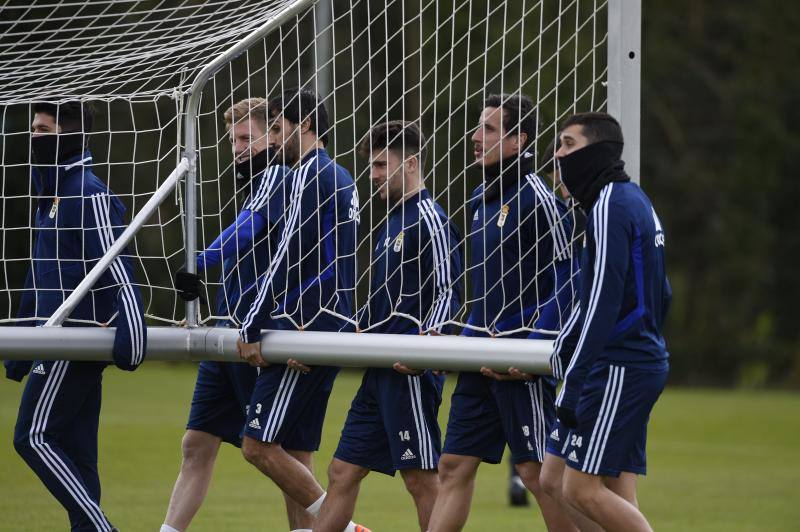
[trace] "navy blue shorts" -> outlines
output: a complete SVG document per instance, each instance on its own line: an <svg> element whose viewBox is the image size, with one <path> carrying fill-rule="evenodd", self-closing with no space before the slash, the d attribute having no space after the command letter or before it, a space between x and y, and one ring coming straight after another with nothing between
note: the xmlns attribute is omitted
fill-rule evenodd
<svg viewBox="0 0 800 532"><path fill-rule="evenodd" d="M623 471L646 475L646 455L645 451L647 427L650 413L665 385L668 374L666 370L652 371L619 365L606 365L591 369L583 387L576 411L579 427L570 431L566 451L566 465L589 474L616 477Z"/></svg>
<svg viewBox="0 0 800 532"><path fill-rule="evenodd" d="M501 461L505 445L509 446L512 462L516 464L528 461L543 462L548 431L554 421L555 379L548 377L540 377L532 381L497 381L477 373L461 372L451 400L451 407L443 453L478 457L489 463L497 463Z"/></svg>
<svg viewBox="0 0 800 532"><path fill-rule="evenodd" d="M256 380L244 430L245 435L256 440L264 442L280 443L285 449L301 451L315 451L319 448L322 429L328 401L339 367L314 366L308 374L288 368L285 364L273 364L262 369Z"/></svg>
<svg viewBox="0 0 800 532"><path fill-rule="evenodd" d="M437 421L438 411L441 401L444 376L437 376L429 371L417 376L403 375L391 369L366 369L360 387L351 405L335 455L340 460L393 476L396 470L411 469L436 470L441 450L441 433Z"/></svg>
<svg viewBox="0 0 800 532"><path fill-rule="evenodd" d="M192 401L187 429L202 431L219 437L224 441L239 447L241 440L249 403L259 370L246 363L205 361L200 363Z"/></svg>
<svg viewBox="0 0 800 532"><path fill-rule="evenodd" d="M556 418L547 437L546 448L547 453L557 456L563 459L566 458L565 450L567 446L569 429L561 425L560 421Z"/></svg>

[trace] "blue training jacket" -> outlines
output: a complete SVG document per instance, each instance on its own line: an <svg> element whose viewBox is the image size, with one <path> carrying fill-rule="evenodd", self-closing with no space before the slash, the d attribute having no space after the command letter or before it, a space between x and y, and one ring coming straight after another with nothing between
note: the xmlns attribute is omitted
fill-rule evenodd
<svg viewBox="0 0 800 532"><path fill-rule="evenodd" d="M353 179L349 172L333 161L325 150L320 148L307 153L292 173L285 220L280 240L267 272L259 282L258 294L244 320L240 332L242 340L251 343L260 340L260 331L270 323L270 316L288 315L276 323L282 328L302 327L309 330L334 331L352 331L355 327L341 316L353 319L353 300L355 288L356 238L359 219L359 199Z"/></svg>
<svg viewBox="0 0 800 532"><path fill-rule="evenodd" d="M125 206L91 170L92 156L88 151L57 166L32 167L32 179L37 197L32 264L27 276L18 314L19 318L29 318L28 325L41 325L47 320L105 253L124 230ZM133 370L143 362L146 350L147 330L144 322L142 301L138 288L134 285L133 268L129 257L118 256L68 317L72 322L64 325L81 326L76 320L96 322L117 327L113 350L114 363L122 369ZM8 377L20 380L27 372L31 362L17 364L6 362Z"/></svg>
<svg viewBox="0 0 800 532"><path fill-rule="evenodd" d="M557 404L566 408L575 409L587 374L595 366L617 364L660 371L668 369L668 353L661 331L671 298L671 291L665 270L664 231L650 201L638 185L630 182L611 182L603 188L588 215L585 246L582 253L580 304L571 315L555 343L555 351L552 361L556 375L564 374L564 382Z"/></svg>
<svg viewBox="0 0 800 532"><path fill-rule="evenodd" d="M392 207L378 235L370 269L372 276L368 303L360 310L359 329L371 332L401 334L419 334L433 331L448 334L453 334L453 326L445 323L456 316L462 301L460 277L464 271L459 231L439 205L435 203L426 189L422 189L419 193Z"/></svg>
<svg viewBox="0 0 800 532"><path fill-rule="evenodd" d="M236 220L220 234L210 246L197 257L198 273L222 263L221 288L217 291L216 304L216 313L221 316L230 316L233 323L240 326L255 298L257 291L257 280L267 273L273 255L278 247L283 226L288 191L291 183L291 171L283 165L270 165L250 181L251 190Z"/></svg>
<svg viewBox="0 0 800 532"><path fill-rule="evenodd" d="M470 244L470 261L468 267L471 285L471 310L467 321L469 325L488 328L491 334L495 334L531 326L536 321L535 327L550 330L558 329L561 315L567 315L571 309L571 294L566 298L557 298L554 293L564 294L571 277L571 245L572 221L565 204L556 198L544 181L533 172L512 180L495 198L485 199L483 184L473 191L469 204L474 217L468 237ZM466 327L463 334L471 336L486 334ZM525 338L529 333L522 331L518 335Z"/></svg>

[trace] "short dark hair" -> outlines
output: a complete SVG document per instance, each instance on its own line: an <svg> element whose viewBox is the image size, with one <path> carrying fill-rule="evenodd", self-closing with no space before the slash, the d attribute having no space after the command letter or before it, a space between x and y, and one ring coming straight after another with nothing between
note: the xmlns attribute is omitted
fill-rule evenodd
<svg viewBox="0 0 800 532"><path fill-rule="evenodd" d="M91 102L73 101L60 102L62 103L40 102L33 103L32 109L34 114L43 113L52 116L53 118L61 128L62 133L83 132L88 132L92 131L94 110Z"/></svg>
<svg viewBox="0 0 800 532"><path fill-rule="evenodd" d="M541 152L539 162L539 170L547 174L555 173L556 169L556 162L554 154L560 147L560 139L556 138L551 139L546 148Z"/></svg>
<svg viewBox="0 0 800 532"><path fill-rule="evenodd" d="M504 133L511 133L524 132L527 136L526 142L522 145L524 149L535 141L536 135L537 117L533 102L528 96L520 94L492 94L487 97L484 102L484 107L493 107L503 109L503 115L502 122Z"/></svg>
<svg viewBox="0 0 800 532"><path fill-rule="evenodd" d="M624 140L621 126L617 120L609 114L602 112L586 112L582 113L578 113L566 119L561 126L561 131L572 125L579 125L583 127L582 132L591 144L605 141L616 142L624 144Z"/></svg>
<svg viewBox="0 0 800 532"><path fill-rule="evenodd" d="M359 146L359 153L365 157L369 157L372 151L387 149L392 150L403 158L407 155L418 155L420 169L424 168L426 156L425 137L417 125L413 122L395 120L378 124L372 127L368 134L363 138Z"/></svg>
<svg viewBox="0 0 800 532"><path fill-rule="evenodd" d="M281 114L292 123L301 124L306 118L310 119L310 125L311 129L323 143L327 146L329 125L327 112L323 103L318 101L316 93L309 89L287 89L279 96L274 97L269 101L268 108L270 117L274 118Z"/></svg>

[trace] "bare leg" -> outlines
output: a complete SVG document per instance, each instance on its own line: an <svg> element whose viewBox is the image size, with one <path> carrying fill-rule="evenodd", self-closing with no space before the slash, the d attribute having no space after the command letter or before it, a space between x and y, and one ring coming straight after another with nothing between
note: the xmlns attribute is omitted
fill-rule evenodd
<svg viewBox="0 0 800 532"><path fill-rule="evenodd" d="M279 488L288 496L305 508L309 506L321 497L324 492L321 487L307 467L301 462L284 450L280 444L260 442L245 435L243 442L242 452L247 461L254 465L263 473L272 479Z"/></svg>
<svg viewBox="0 0 800 532"><path fill-rule="evenodd" d="M643 514L632 504L608 488L601 477L588 474L566 467L563 479L564 495L567 501L609 532L651 532L652 529Z"/></svg>
<svg viewBox="0 0 800 532"><path fill-rule="evenodd" d="M340 532L346 528L353 515L361 481L370 472L366 468L337 459L333 458L328 470L329 481L327 495L323 503L314 528L314 532Z"/></svg>
<svg viewBox="0 0 800 532"><path fill-rule="evenodd" d="M438 472L434 470L408 469L400 471L407 489L414 501L417 511L420 528L423 532L427 530L434 504L438 495L439 487Z"/></svg>
<svg viewBox="0 0 800 532"><path fill-rule="evenodd" d="M635 473L627 472L622 472L619 477L603 477L604 484L612 491L629 502L633 505L638 508L638 502L636 493L637 485L637 476Z"/></svg>
<svg viewBox="0 0 800 532"><path fill-rule="evenodd" d="M185 434L182 441L182 461L180 471L172 492L165 520L166 524L178 530L184 530L188 527L201 505L207 493L210 483L216 458L222 438L201 431L189 429Z"/></svg>
<svg viewBox="0 0 800 532"><path fill-rule="evenodd" d="M546 525L549 531L567 531L576 530L567 512L563 510L556 500L550 497L541 487L539 478L542 467L540 463L533 461L528 461L517 464L515 466L524 484L536 498Z"/></svg>
<svg viewBox="0 0 800 532"><path fill-rule="evenodd" d="M460 531L464 526L468 516L474 488L474 482L481 459L477 457L443 454L439 463L439 471L440 489L431 516L429 526L429 532L441 532Z"/></svg>
<svg viewBox="0 0 800 532"><path fill-rule="evenodd" d="M303 506L283 492L285 502L290 530L301 529L308 529L312 528L314 518L306 510L306 506ZM285 451L303 465L313 476L313 452L291 450Z"/></svg>
<svg viewBox="0 0 800 532"><path fill-rule="evenodd" d="M562 495L562 490L563 484L562 480L565 467L564 459L546 452L544 461L541 468L540 477L540 484L543 491L559 504L562 509L568 513L570 519L575 527L565 530L579 530L582 532L602 532L602 528L587 517L582 514L565 501Z"/></svg>

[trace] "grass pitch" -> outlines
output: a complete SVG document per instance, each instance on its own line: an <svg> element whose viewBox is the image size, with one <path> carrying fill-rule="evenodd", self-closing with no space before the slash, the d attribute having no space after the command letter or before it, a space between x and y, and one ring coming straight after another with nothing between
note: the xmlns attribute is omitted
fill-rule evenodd
<svg viewBox="0 0 800 532"><path fill-rule="evenodd" d="M640 481L640 505L657 531L796 531L800 520L800 394L712 390L689 390L669 387L656 406L650 426L648 449L649 475ZM180 462L180 444L194 382L195 365L149 362L132 375L111 368L106 371L100 434L100 470L104 492L101 504L112 522L125 532L159 530ZM282 497L276 487L242 459L237 449L223 444L210 492L192 527L193 531L287 530ZM2 378L0 390L0 531L45 531L69 529L66 514L14 452L11 442L22 385ZM507 466L483 465L480 469L467 531L518 531L545 530L536 508L509 508L507 501ZM355 518L378 532L416 530L414 506L400 479L373 473L363 482ZM361 372L347 371L339 376L329 405L322 448L316 458L317 475L323 485L327 482L325 471L335 448L349 404L360 381ZM447 382L440 420L444 428L455 375Z"/></svg>

